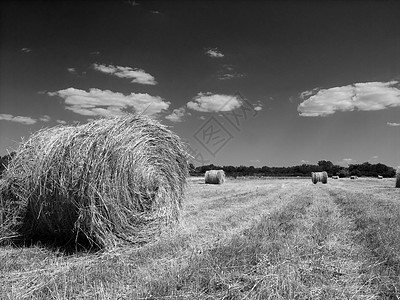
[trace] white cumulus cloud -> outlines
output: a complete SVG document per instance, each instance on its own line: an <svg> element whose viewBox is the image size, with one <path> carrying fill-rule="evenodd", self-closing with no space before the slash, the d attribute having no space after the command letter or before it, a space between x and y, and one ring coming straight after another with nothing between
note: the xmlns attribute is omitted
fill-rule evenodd
<svg viewBox="0 0 400 300"><path fill-rule="evenodd" d="M357 161L351 158L346 158L342 159L343 160L337 162L336 164L343 166L348 166L350 164L355 164Z"/></svg>
<svg viewBox="0 0 400 300"><path fill-rule="evenodd" d="M44 115L38 119L41 121L44 122L49 122L51 119L51 117L47 115Z"/></svg>
<svg viewBox="0 0 400 300"><path fill-rule="evenodd" d="M148 115L151 115L159 113L164 110L168 109L170 102L166 102L160 97L156 96L152 96L146 93L133 93L126 95L108 90L102 90L93 88L88 91L78 89L72 88L47 93L51 96L58 96L66 100L65 101L66 109L70 110L78 114L88 116L114 116L123 114L126 110L132 110L136 113Z"/></svg>
<svg viewBox="0 0 400 300"><path fill-rule="evenodd" d="M387 125L390 126L395 127L400 126L400 123L397 123L387 122Z"/></svg>
<svg viewBox="0 0 400 300"><path fill-rule="evenodd" d="M132 79L131 83L136 83L148 85L156 85L157 83L154 77L148 73L143 70L139 69L134 69L130 67L115 66L111 65L94 64L93 67L94 69L103 73L110 74L116 76L120 78L125 78Z"/></svg>
<svg viewBox="0 0 400 300"><path fill-rule="evenodd" d="M315 89L311 91L305 91L300 94L300 98L303 99L309 96L309 98L302 102L298 107L299 116L311 117L331 115L338 111L352 111L356 110L363 111L370 111L381 110L392 107L400 107L400 95L399 82L395 81L389 82L377 82L357 83L350 85L325 89Z"/></svg>
<svg viewBox="0 0 400 300"><path fill-rule="evenodd" d="M238 108L242 105L242 101L238 96L234 95L215 94L209 93L203 93L199 92L197 96L192 99L194 100L187 102L187 107L190 109L203 112L210 112L231 111Z"/></svg>
<svg viewBox="0 0 400 300"><path fill-rule="evenodd" d="M216 72L214 76L218 79L221 80L228 80L236 78L241 78L246 76L245 74L237 72L235 69L236 68L234 65L230 64L224 64L221 69Z"/></svg>
<svg viewBox="0 0 400 300"><path fill-rule="evenodd" d="M0 114L0 120L10 121L19 123L29 125L34 124L38 121L37 120L30 117L18 116L14 116L10 114Z"/></svg>
<svg viewBox="0 0 400 300"><path fill-rule="evenodd" d="M171 114L166 116L165 118L173 122L182 122L182 118L186 115L186 111L185 107L181 107L177 109L176 110L175 108Z"/></svg>
<svg viewBox="0 0 400 300"><path fill-rule="evenodd" d="M216 58L220 58L224 57L224 54L221 52L216 48L206 49L206 53L209 57Z"/></svg>

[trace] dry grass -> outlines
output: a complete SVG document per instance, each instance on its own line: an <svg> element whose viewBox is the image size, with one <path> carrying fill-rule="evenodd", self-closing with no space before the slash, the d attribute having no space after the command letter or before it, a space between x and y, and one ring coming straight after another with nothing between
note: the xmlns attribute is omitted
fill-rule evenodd
<svg viewBox="0 0 400 300"><path fill-rule="evenodd" d="M225 181L225 174L223 170L210 170L205 172L205 183L210 184L223 184Z"/></svg>
<svg viewBox="0 0 400 300"><path fill-rule="evenodd" d="M174 223L178 220L184 194L186 179L188 173L187 156L182 143L176 135L156 121L144 116L126 115L117 118L103 119L79 126L60 126L41 130L33 134L28 141L21 144L14 158L3 176L4 180L0 187L1 209L0 213L3 217L1 235L2 239L18 235L23 240L50 240L56 243L79 243L87 240L91 246L110 247L126 242L141 243L149 240L166 226Z"/></svg>
<svg viewBox="0 0 400 300"><path fill-rule="evenodd" d="M163 235L155 241L138 248L125 247L94 254L78 254L68 256L39 247L23 248L0 247L0 299L162 299L396 299L400 298L398 280L400 275L399 262L399 189L394 188L393 179L368 179L335 181L328 185L314 185L307 180L298 179L272 180L229 180L222 186L205 185L202 178L190 181L190 187L184 206L181 223L175 232Z"/></svg>

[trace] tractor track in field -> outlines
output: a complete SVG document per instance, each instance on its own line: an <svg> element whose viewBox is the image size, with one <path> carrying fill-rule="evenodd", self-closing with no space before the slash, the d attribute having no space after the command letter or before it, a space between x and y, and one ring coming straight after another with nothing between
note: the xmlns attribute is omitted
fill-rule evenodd
<svg viewBox="0 0 400 300"><path fill-rule="evenodd" d="M351 242L356 246L357 250L355 259L359 260L360 264L357 271L359 280L362 284L363 290L369 290L372 299L400 299L400 257L398 254L400 250L400 225L396 222L400 217L399 191L392 188L380 185L368 185L364 182L360 185L354 182L350 182L350 184L341 184L338 186L327 185L320 188L325 192L334 202L339 209L343 219L347 219L349 226L347 232Z"/></svg>
<svg viewBox="0 0 400 300"><path fill-rule="evenodd" d="M182 224L183 229L180 233L186 235L198 245L204 244L208 247L217 242L219 242L223 239L227 240L233 235L245 230L249 228L256 223L262 218L285 206L289 202L294 200L299 192L294 183L287 183L283 189L281 185L276 185L258 186L256 190L252 189L248 191L221 196L214 199L214 203L207 201L204 207L196 207L194 211L189 211L183 213Z"/></svg>

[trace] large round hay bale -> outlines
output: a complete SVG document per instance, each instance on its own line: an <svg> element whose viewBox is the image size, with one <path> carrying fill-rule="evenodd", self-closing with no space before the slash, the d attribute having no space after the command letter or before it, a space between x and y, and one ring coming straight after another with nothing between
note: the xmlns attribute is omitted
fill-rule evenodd
<svg viewBox="0 0 400 300"><path fill-rule="evenodd" d="M398 188L400 188L400 167L398 167L396 173L396 183L395 187Z"/></svg>
<svg viewBox="0 0 400 300"><path fill-rule="evenodd" d="M312 182L315 184L318 182L316 174L316 172L313 172L311 173L312 177Z"/></svg>
<svg viewBox="0 0 400 300"><path fill-rule="evenodd" d="M322 171L324 172L312 172L312 181L315 185L318 182L323 182L321 183L325 184L327 183L328 175L326 171Z"/></svg>
<svg viewBox="0 0 400 300"><path fill-rule="evenodd" d="M223 184L225 181L225 174L223 170L210 170L205 172L205 183L208 184Z"/></svg>
<svg viewBox="0 0 400 300"><path fill-rule="evenodd" d="M17 235L26 240L42 240L66 243L78 243L81 239L101 248L114 246L125 242L140 243L149 241L163 230L178 221L188 173L188 156L183 145L178 136L156 121L148 117L135 115L125 115L119 117L97 120L87 124L75 126L59 126L41 130L31 136L29 140L21 144L3 177L3 181L0 187L0 198L2 221L1 236Z"/></svg>

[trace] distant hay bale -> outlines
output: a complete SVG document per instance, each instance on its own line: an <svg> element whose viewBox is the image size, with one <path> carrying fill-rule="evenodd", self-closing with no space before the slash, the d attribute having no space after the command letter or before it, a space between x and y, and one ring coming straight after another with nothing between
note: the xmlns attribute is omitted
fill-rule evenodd
<svg viewBox="0 0 400 300"><path fill-rule="evenodd" d="M333 178L331 179L339 179L339 176L335 175L331 177Z"/></svg>
<svg viewBox="0 0 400 300"><path fill-rule="evenodd" d="M83 239L91 245L106 248L127 242L132 243L140 243L149 241L160 232L178 221L188 174L188 156L178 136L156 121L148 117L128 114L120 117L97 120L87 124L76 126L59 126L41 130L33 134L28 141L21 144L4 175L0 188L0 238L17 235L25 240L44 240L78 244Z"/></svg>
<svg viewBox="0 0 400 300"><path fill-rule="evenodd" d="M398 188L400 188L400 167L398 167L396 173L396 183L395 187Z"/></svg>
<svg viewBox="0 0 400 300"><path fill-rule="evenodd" d="M210 170L205 172L205 183L208 184L223 184L225 181L225 174L223 170Z"/></svg>
<svg viewBox="0 0 400 300"><path fill-rule="evenodd" d="M315 185L318 182L323 182L321 183L325 184L327 183L328 175L326 171L322 171L324 172L312 172L312 181Z"/></svg>
<svg viewBox="0 0 400 300"><path fill-rule="evenodd" d="M378 175L378 179L383 179L383 176L382 175Z"/></svg>
<svg viewBox="0 0 400 300"><path fill-rule="evenodd" d="M355 175L351 176L350 175L350 179L358 179L358 176L353 176Z"/></svg>

